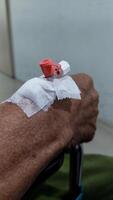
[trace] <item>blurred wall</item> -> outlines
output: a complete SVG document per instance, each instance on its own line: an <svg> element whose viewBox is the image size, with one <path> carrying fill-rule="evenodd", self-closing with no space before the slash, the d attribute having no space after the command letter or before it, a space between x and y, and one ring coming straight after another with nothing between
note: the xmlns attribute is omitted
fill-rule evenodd
<svg viewBox="0 0 113 200"><path fill-rule="evenodd" d="M11 64L10 51L9 39L8 30L7 15L5 0L0 0L0 71L5 73L11 76L12 74L12 68Z"/></svg>
<svg viewBox="0 0 113 200"><path fill-rule="evenodd" d="M100 94L100 118L105 120L109 122L113 122L113 53L113 0L59 0L61 1L55 0L18 0L20 1L11 0L12 22L13 27L14 45L15 57L16 69L15 73L17 78L22 80L26 80L29 78L40 74L40 70L37 69L37 62L44 57L50 57L58 61L65 59L70 62L72 69L72 73L84 72L89 74L93 77L96 86Z"/></svg>

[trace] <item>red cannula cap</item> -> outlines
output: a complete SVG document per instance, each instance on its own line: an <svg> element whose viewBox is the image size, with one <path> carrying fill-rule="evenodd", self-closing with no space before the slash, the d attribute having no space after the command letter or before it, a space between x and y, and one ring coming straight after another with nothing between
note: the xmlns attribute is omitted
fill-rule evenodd
<svg viewBox="0 0 113 200"><path fill-rule="evenodd" d="M42 62L41 60L39 64L42 70L42 71L46 78L48 77L52 77L56 75L57 76L61 76L62 72L61 65L59 63L55 63L52 59L48 58L47 59L43 59Z"/></svg>

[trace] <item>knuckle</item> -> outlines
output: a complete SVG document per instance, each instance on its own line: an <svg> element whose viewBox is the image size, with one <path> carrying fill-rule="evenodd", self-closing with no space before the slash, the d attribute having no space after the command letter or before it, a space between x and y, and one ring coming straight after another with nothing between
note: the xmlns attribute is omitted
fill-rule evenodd
<svg viewBox="0 0 113 200"><path fill-rule="evenodd" d="M72 77L80 86L81 87L88 89L86 88L88 87L90 86L88 85L93 86L93 81L92 77L87 74L83 73L78 73L80 74L73 75Z"/></svg>
<svg viewBox="0 0 113 200"><path fill-rule="evenodd" d="M96 127L95 123L93 124L86 124L88 125L84 128L82 128L81 133L80 135L82 136L80 138L81 142L87 142L91 141L94 137L96 129Z"/></svg>
<svg viewBox="0 0 113 200"><path fill-rule="evenodd" d="M83 73L81 75L83 79L87 84L88 85L94 86L93 85L93 79L90 75Z"/></svg>
<svg viewBox="0 0 113 200"><path fill-rule="evenodd" d="M84 143L82 142L88 142L92 141L95 135L95 131L90 131L92 132L88 132L85 134L84 135L81 139L83 140L80 142Z"/></svg>
<svg viewBox="0 0 113 200"><path fill-rule="evenodd" d="M95 89L94 91L93 89L92 96L93 101L98 101L98 95Z"/></svg>
<svg viewBox="0 0 113 200"><path fill-rule="evenodd" d="M95 121L96 121L99 114L99 109L97 109L96 112L95 117L96 117Z"/></svg>
<svg viewBox="0 0 113 200"><path fill-rule="evenodd" d="M95 89L97 96L97 101L99 104L99 100L100 96L99 98L99 92L96 90Z"/></svg>
<svg viewBox="0 0 113 200"><path fill-rule="evenodd" d="M95 135L96 128L94 129L89 129L89 130L86 135L86 137L84 137L84 141L87 142L91 141L91 139L92 141Z"/></svg>
<svg viewBox="0 0 113 200"><path fill-rule="evenodd" d="M97 103L98 106L99 100L99 94L95 88L93 88L91 93L92 101Z"/></svg>
<svg viewBox="0 0 113 200"><path fill-rule="evenodd" d="M98 107L97 107L94 112L95 116L97 117L99 113L99 111Z"/></svg>

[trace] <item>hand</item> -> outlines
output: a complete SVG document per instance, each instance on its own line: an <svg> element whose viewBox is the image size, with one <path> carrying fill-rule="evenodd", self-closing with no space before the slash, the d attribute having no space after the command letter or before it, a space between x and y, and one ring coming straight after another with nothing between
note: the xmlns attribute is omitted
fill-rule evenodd
<svg viewBox="0 0 113 200"><path fill-rule="evenodd" d="M71 108L72 116L71 118L72 122L73 132L75 133L71 142L72 144L76 142L81 143L91 141L94 136L96 128L96 122L98 113L98 109L99 97L97 92L94 87L94 84L92 78L87 75L83 74L79 74L77 75L73 75L72 77L75 81L79 88L81 92L81 101L76 102L76 100L72 100L72 110ZM76 113L78 114L75 114Z"/></svg>

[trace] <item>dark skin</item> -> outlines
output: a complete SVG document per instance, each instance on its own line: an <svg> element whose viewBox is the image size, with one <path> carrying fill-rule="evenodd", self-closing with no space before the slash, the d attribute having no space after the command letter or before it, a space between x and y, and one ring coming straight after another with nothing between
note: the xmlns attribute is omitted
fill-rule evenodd
<svg viewBox="0 0 113 200"><path fill-rule="evenodd" d="M90 141L94 136L96 128L96 121L98 113L98 94L94 87L92 79L88 76L84 74L80 74L72 76L76 82L81 91L82 100L72 100L67 99L62 101L56 101L50 108L48 112L41 112L36 114L30 118L27 118L26 116L20 108L14 104L9 103L1 104L0 107L0 173L0 200L20 200L42 170L44 166L48 164L59 152L63 151L64 148L77 144Z"/></svg>

